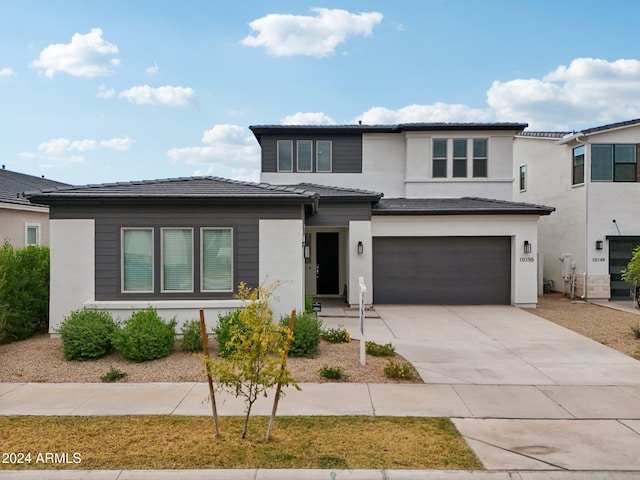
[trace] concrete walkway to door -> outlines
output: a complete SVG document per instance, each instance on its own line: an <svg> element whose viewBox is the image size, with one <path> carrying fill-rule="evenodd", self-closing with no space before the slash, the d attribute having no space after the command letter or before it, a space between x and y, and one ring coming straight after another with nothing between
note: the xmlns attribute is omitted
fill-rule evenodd
<svg viewBox="0 0 640 480"><path fill-rule="evenodd" d="M640 362L567 329L518 308L507 306L388 306L376 306L377 316L365 320L365 338L381 343L391 342L399 353L412 363L426 384L419 394L409 385L402 391L396 389L393 400L409 407L401 413L407 415L441 414L453 418L456 425L487 468L491 470L511 470L634 471L640 479ZM355 338L360 338L358 319L350 316L322 318L327 327L345 326Z"/></svg>

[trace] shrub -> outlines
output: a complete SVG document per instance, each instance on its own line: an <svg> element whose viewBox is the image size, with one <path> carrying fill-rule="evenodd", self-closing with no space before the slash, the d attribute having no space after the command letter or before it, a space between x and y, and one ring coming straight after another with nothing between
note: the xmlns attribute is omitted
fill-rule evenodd
<svg viewBox="0 0 640 480"><path fill-rule="evenodd" d="M311 295L307 294L305 294L305 303L304 301L305 308L305 312L308 313L312 313L313 305L313 299Z"/></svg>
<svg viewBox="0 0 640 480"><path fill-rule="evenodd" d="M181 349L185 351L194 352L198 352L203 350L201 326L199 320L189 320L182 325L181 330L182 335L181 344Z"/></svg>
<svg viewBox="0 0 640 480"><path fill-rule="evenodd" d="M122 354L126 358L134 361L141 362L164 357L170 354L174 346L176 319L166 322L161 319L154 308L150 308L134 312L124 323L122 327L114 332L113 339L113 344Z"/></svg>
<svg viewBox="0 0 640 480"><path fill-rule="evenodd" d="M224 315L219 315L218 319L218 323L214 331L218 344L220 356L227 358L237 351L238 345L237 341L232 340L232 331L236 328L240 329L240 331L244 331L240 316L241 310L237 309Z"/></svg>
<svg viewBox="0 0 640 480"><path fill-rule="evenodd" d="M397 363L392 361L388 361L383 367L383 371L388 378L400 379L407 380L412 379L414 374L412 367L409 365L401 363Z"/></svg>
<svg viewBox="0 0 640 480"><path fill-rule="evenodd" d="M640 339L640 325L636 326L631 328L632 331L635 337L635 338Z"/></svg>
<svg viewBox="0 0 640 480"><path fill-rule="evenodd" d="M342 327L338 328L334 328L323 330L321 336L322 339L331 343L349 343L351 340L350 334L343 328Z"/></svg>
<svg viewBox="0 0 640 480"><path fill-rule="evenodd" d="M297 316L294 324L293 335L289 350L289 356L294 357L314 358L318 353L318 349L321 337L322 329L322 322L312 314L308 313L304 313ZM280 324L289 327L289 317L282 317Z"/></svg>
<svg viewBox="0 0 640 480"><path fill-rule="evenodd" d="M365 353L374 356L384 356L389 357L395 355L395 347L390 343L382 345L376 343L372 341L367 341L365 344Z"/></svg>
<svg viewBox="0 0 640 480"><path fill-rule="evenodd" d="M49 292L49 247L32 246L16 249L6 241L0 248L0 304L0 324L4 326L4 334L8 337L15 340L23 340L31 336L38 331L46 331L48 324ZM4 335L0 330L0 336Z"/></svg>
<svg viewBox="0 0 640 480"><path fill-rule="evenodd" d="M73 312L65 318L58 328L58 332L61 336L64 359L71 360L89 360L104 357L113 351L112 337L117 328L115 323L110 313L103 310L85 308Z"/></svg>
<svg viewBox="0 0 640 480"><path fill-rule="evenodd" d="M319 374L323 377L329 379L338 379L336 380L347 379L349 376L341 366L329 366L325 365L318 369Z"/></svg>
<svg viewBox="0 0 640 480"><path fill-rule="evenodd" d="M101 381L104 382L113 382L122 378L123 378L127 375L126 373L114 368L115 367L111 366L109 371L104 375L100 377Z"/></svg>

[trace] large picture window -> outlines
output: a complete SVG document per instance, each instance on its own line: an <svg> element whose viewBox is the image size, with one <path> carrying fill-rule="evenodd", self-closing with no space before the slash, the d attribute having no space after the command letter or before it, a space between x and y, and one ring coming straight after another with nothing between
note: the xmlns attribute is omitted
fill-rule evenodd
<svg viewBox="0 0 640 480"><path fill-rule="evenodd" d="M595 182L637 182L637 170L636 145L632 144L593 144L591 147L591 180Z"/></svg>
<svg viewBox="0 0 640 480"><path fill-rule="evenodd" d="M232 230L228 228L222 229L207 228L201 230L201 291L233 291L232 254Z"/></svg>
<svg viewBox="0 0 640 480"><path fill-rule="evenodd" d="M123 292L139 292L144 293L153 292L153 260L154 254L153 243L153 230L149 228L143 229L122 229L122 259L121 263L122 289Z"/></svg>
<svg viewBox="0 0 640 480"><path fill-rule="evenodd" d="M167 228L162 230L162 290L166 292L177 291L184 291L189 292L193 291L193 230L189 228Z"/></svg>

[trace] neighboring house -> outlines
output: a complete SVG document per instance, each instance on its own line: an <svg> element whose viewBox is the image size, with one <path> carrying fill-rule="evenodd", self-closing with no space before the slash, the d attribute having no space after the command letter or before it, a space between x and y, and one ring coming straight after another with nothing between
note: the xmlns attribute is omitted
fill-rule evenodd
<svg viewBox="0 0 640 480"><path fill-rule="evenodd" d="M363 277L367 286L367 303L448 304L507 304L535 306L538 294L537 233L538 218L550 214L554 208L513 202L513 137L527 125L513 123L469 124L430 123L386 126L287 126L271 125L250 127L262 147L261 181L271 184L298 185L302 182L379 192L385 196L372 204L369 212L350 211L351 203L337 203L321 223L307 222L304 230L307 245L311 246L305 267L306 291L313 295L342 294L346 287L348 303L357 304L358 278Z"/></svg>
<svg viewBox="0 0 640 480"><path fill-rule="evenodd" d="M633 248L640 244L640 170L637 165L640 154L640 119L591 128L578 132L523 132L517 135L514 148L514 174L519 180L515 187L515 199L528 202L541 202L556 207L556 213L539 221L540 252L544 258L544 277L553 282L553 289L582 298L597 299L629 299L630 286L621 280L620 272L630 260Z"/></svg>
<svg viewBox="0 0 640 480"><path fill-rule="evenodd" d="M252 286L279 282L272 305L276 318L303 307L304 295L345 297L350 305L357 305L360 276L367 286L366 303L471 304L510 304L534 307L537 301L537 228L539 216L549 215L554 208L511 201L513 136L526 126L522 124L424 124L391 126L300 127L278 126L251 127L262 148L262 183L258 184L207 177L198 177L73 187L29 193L30 201L51 206L51 333L69 312L87 305L109 309L118 318L125 318L131 311L153 305L165 318L175 316L181 321L198 317L198 309L205 309L207 319L214 325L218 315L240 305L233 295L239 281Z"/></svg>
<svg viewBox="0 0 640 480"><path fill-rule="evenodd" d="M49 210L47 206L32 203L21 194L26 191L46 188L47 189L69 185L42 178L6 170L4 164L0 172L0 243L7 241L17 248L29 245L49 245Z"/></svg>

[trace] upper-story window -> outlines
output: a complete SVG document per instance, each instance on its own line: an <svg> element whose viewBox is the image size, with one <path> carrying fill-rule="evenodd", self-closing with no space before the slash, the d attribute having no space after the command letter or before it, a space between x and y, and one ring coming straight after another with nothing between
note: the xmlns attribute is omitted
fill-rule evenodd
<svg viewBox="0 0 640 480"><path fill-rule="evenodd" d="M447 178L450 165L452 178L467 178L470 174L475 178L482 178L488 176L488 156L487 139L481 138L477 138L471 139L464 138L460 139L433 139L432 178Z"/></svg>
<svg viewBox="0 0 640 480"><path fill-rule="evenodd" d="M585 146L583 145L573 149L572 172L572 185L575 185L584 183L584 176L585 154Z"/></svg>
<svg viewBox="0 0 640 480"><path fill-rule="evenodd" d="M277 170L281 172L293 172L293 140L277 140Z"/></svg>
<svg viewBox="0 0 640 480"><path fill-rule="evenodd" d="M591 181L637 182L637 176L636 145L630 144L593 144L591 147Z"/></svg>
<svg viewBox="0 0 640 480"><path fill-rule="evenodd" d="M40 245L40 224L33 224L29 223L25 225L25 245L28 246L34 245L35 246Z"/></svg>
<svg viewBox="0 0 640 480"><path fill-rule="evenodd" d="M526 165L523 165L519 167L519 190L521 191L525 191L526 189Z"/></svg>
<svg viewBox="0 0 640 480"><path fill-rule="evenodd" d="M332 141L316 141L316 172L332 172Z"/></svg>
<svg viewBox="0 0 640 480"><path fill-rule="evenodd" d="M297 172L311 172L313 164L313 152L312 154L313 146L313 142L310 140L298 140L297 143Z"/></svg>
<svg viewBox="0 0 640 480"><path fill-rule="evenodd" d="M473 177L477 178L482 177L488 177L488 164L487 139L473 139Z"/></svg>
<svg viewBox="0 0 640 480"><path fill-rule="evenodd" d="M447 178L447 139L433 139L433 152L432 175L435 178Z"/></svg>

